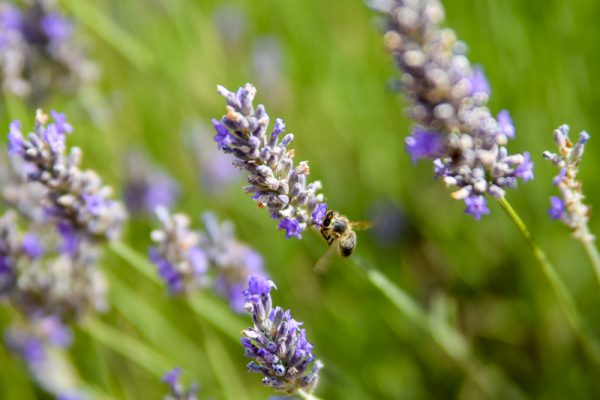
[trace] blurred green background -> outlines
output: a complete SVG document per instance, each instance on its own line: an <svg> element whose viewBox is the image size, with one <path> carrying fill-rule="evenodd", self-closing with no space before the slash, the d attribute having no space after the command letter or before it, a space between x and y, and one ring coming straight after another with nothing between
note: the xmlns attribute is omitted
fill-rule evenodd
<svg viewBox="0 0 600 400"><path fill-rule="evenodd" d="M98 170L107 182L120 189L123 178L122 156L131 148L141 148L180 182L183 194L177 209L190 215L200 229L200 214L208 209L236 224L238 238L263 253L266 268L280 289L274 295L275 304L291 309L295 318L303 322L316 355L326 364L316 393L324 399L408 399L483 398L481 392L457 365L346 261L336 258L327 274L317 275L311 269L327 247L317 232L307 232L303 240L286 240L273 221L242 192L242 179L216 194L203 189L193 155L184 139L184 127L192 118L207 122L224 114L224 102L214 89L218 83L232 90L250 81L258 87L257 102L265 104L272 121L280 116L295 135L296 160L310 160L311 177L322 181L329 205L356 220L388 221L393 229L380 238L375 230L360 233L357 256L369 260L427 309L442 308L450 320L469 340L481 361L499 368L527 397L547 399L600 398L599 371L581 352L548 284L525 243L497 204L490 203L491 215L477 222L463 213L464 204L450 199L445 188L433 179L432 166L426 162L413 165L404 150L404 138L411 124L403 114L404 101L385 84L398 75L383 47L375 16L361 1L282 0L246 1L125 0L66 0L61 3L91 46L90 54L103 69L97 89L86 89L76 98L57 95L43 106L65 112L76 131L68 140L84 149L86 167ZM555 150L551 131L563 122L592 134L580 171L589 204L600 203L600 176L598 170L600 115L599 69L600 3L594 0L446 0L447 23L470 48L470 61L483 66L492 87L490 107L493 113L505 108L513 115L518 137L510 146L513 152L531 151L536 179L508 193L512 202L557 267L595 336L600 337L600 294L592 268L582 249L564 226L547 218L548 196L556 194L550 182L557 171L540 157L543 150ZM111 280L111 311L101 318L126 336L152 348L174 366L183 366L186 382L200 382L202 399L261 399L274 394L260 385L260 376L246 372L242 346L196 315L184 302L168 298L161 287L150 282L110 252L103 263ZM86 382L114 398L161 399L167 387L142 367L78 330L70 354ZM0 399L45 398L30 382L24 364L0 346ZM124 239L145 255L152 221L133 219ZM257 69L252 58L266 36L279 45L280 53ZM10 110L0 115L2 126L19 116L28 128L35 114L9 98ZM600 232L600 220L591 218L591 232ZM0 320L5 327L11 312L2 308ZM243 315L236 320L241 331L250 321ZM264 74L267 65L277 71Z"/></svg>

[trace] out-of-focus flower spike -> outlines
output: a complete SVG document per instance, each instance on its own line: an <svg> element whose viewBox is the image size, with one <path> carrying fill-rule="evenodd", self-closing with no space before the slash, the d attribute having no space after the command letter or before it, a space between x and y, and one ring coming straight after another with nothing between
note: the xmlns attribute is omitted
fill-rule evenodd
<svg viewBox="0 0 600 400"><path fill-rule="evenodd" d="M194 383L186 390L180 380L182 371L181 368L177 367L169 371L163 376L162 381L168 385L170 390L168 394L163 397L164 400L197 400L197 393L199 388L197 384Z"/></svg>
<svg viewBox="0 0 600 400"><path fill-rule="evenodd" d="M171 215L165 207L160 206L155 210L162 228L152 231L151 237L155 244L149 251L149 258L157 267L158 273L167 286L171 294L190 292L206 285L206 274L208 270L208 261L205 253L199 246L199 235L189 229L189 218L182 214L175 214Z"/></svg>
<svg viewBox="0 0 600 400"><path fill-rule="evenodd" d="M433 160L436 177L441 177L445 185L458 187L451 197L467 202L467 213L478 219L489 213L483 196L487 194L500 198L504 196L504 189L516 187L518 178L526 181L533 179L533 164L526 153L522 155L509 155L505 146L508 140L515 137L515 130L512 119L506 110L501 111L495 119L486 106L490 93L490 86L481 68L472 66L466 56L466 46L457 39L455 33L449 29L442 29L440 25L444 18L444 11L439 0L371 0L369 5L384 16L384 43L402 73L401 87L409 102L407 113L417 124L406 139L406 149L413 161L424 158Z"/></svg>
<svg viewBox="0 0 600 400"><path fill-rule="evenodd" d="M25 1L25 6L18 8L5 2L0 3L0 86L2 91L26 99L33 104L39 103L54 92L75 93L80 86L95 81L100 73L98 67L88 59L81 44L76 42L81 35L73 35L74 25L57 9L55 1L48 0Z"/></svg>
<svg viewBox="0 0 600 400"><path fill-rule="evenodd" d="M46 214L58 224L67 224L79 235L91 241L116 239L127 216L122 204L112 198L112 188L103 185L101 178L94 171L88 170L82 171L79 167L81 160L81 150L75 147L66 153L66 134L72 130L64 115L54 112L54 122L49 123L49 117L39 109L36 116L34 131L25 140L18 124L13 122L10 127L9 138L9 151L26 162L22 167L27 169L27 179L32 182L37 182L47 189L42 203Z"/></svg>

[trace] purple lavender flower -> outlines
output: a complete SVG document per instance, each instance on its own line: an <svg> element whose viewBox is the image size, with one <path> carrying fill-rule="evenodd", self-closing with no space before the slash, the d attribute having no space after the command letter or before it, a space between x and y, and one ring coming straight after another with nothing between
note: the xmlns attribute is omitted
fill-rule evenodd
<svg viewBox="0 0 600 400"><path fill-rule="evenodd" d="M181 373L181 368L177 367L167 372L161 380L168 385L170 389L170 393L164 397L164 400L196 400L197 398L198 385L193 383L187 391L183 386L180 381Z"/></svg>
<svg viewBox="0 0 600 400"><path fill-rule="evenodd" d="M548 209L548 213L551 219L555 220L560 219L561 219L565 212L565 205L562 199L558 197L554 196L553 195L550 199L551 205L550 209Z"/></svg>
<svg viewBox="0 0 600 400"><path fill-rule="evenodd" d="M183 130L185 134L184 138L186 146L189 149L196 164L199 181L205 191L211 194L221 194L226 192L232 184L239 181L241 176L240 172L232 166L229 155L225 154L214 146L212 138L212 128L210 128L202 122L197 120L189 120ZM224 133L227 134L226 128Z"/></svg>
<svg viewBox="0 0 600 400"><path fill-rule="evenodd" d="M199 235L189 229L189 218L182 214L170 215L167 209L163 207L158 207L155 212L162 225L160 229L152 231L151 236L156 245L150 249L149 255L151 260L157 267L160 276L166 284L171 294L186 293L205 286L207 282L205 278L208 271L208 262L206 254L199 246Z"/></svg>
<svg viewBox="0 0 600 400"><path fill-rule="evenodd" d="M427 131L416 126L413 130L412 135L405 139L406 146L406 150L410 155L413 163L422 158L435 158L443 154L444 149L443 144L443 137L440 133Z"/></svg>
<svg viewBox="0 0 600 400"><path fill-rule="evenodd" d="M205 213L203 216L205 231L200 234L200 247L205 251L212 269L216 275L214 285L217 293L229 300L231 308L237 312L243 312L245 301L243 292L249 276L256 275L267 276L263 268L263 259L259 254L248 246L240 242L235 238L233 225L229 222L219 223L214 213Z"/></svg>
<svg viewBox="0 0 600 400"><path fill-rule="evenodd" d="M41 183L47 190L43 203L46 214L58 224L67 224L80 234L92 240L110 240L117 237L126 218L126 213L121 203L112 199L112 188L103 185L99 176L93 171L82 171L78 168L81 161L81 150L73 147L67 155L65 145L65 134L70 129L63 114L53 113L57 119L54 123L47 123L49 117L39 110L36 117L34 132L29 134L28 139L24 140L18 124L12 123L9 135L10 151L23 159L31 170L28 174L29 181Z"/></svg>
<svg viewBox="0 0 600 400"><path fill-rule="evenodd" d="M61 14L54 12L43 15L40 21L40 27L46 36L50 41L63 41L67 39L71 36L72 32L72 26L70 22L64 18Z"/></svg>
<svg viewBox="0 0 600 400"><path fill-rule="evenodd" d="M130 152L126 159L126 173L124 195L125 203L129 211L136 214L147 213L153 213L158 206L163 206L169 208L175 204L179 198L180 190L179 186L175 180L165 172L152 165L141 152Z"/></svg>
<svg viewBox="0 0 600 400"><path fill-rule="evenodd" d="M478 195L480 196L470 196L464 199L466 206L465 213L470 214L477 220L480 220L482 215L489 215L490 211L487 207L486 200L484 196Z"/></svg>
<svg viewBox="0 0 600 400"><path fill-rule="evenodd" d="M497 116L497 120L499 127L501 133L506 137L511 139L515 137L515 130L511 116L507 110L501 110Z"/></svg>
<svg viewBox="0 0 600 400"><path fill-rule="evenodd" d="M574 145L569 136L569 129L568 125L562 125L554 131L554 139L558 149L558 154L546 150L542 156L559 168L560 172L553 180L553 185L558 187L561 197L551 196L551 208L547 211L551 219L560 220L572 230L574 236L583 242L592 242L596 239L589 230L588 223L590 215L590 208L583 202L585 198L582 188L582 183L577 178L578 169L580 164L586 143L590 137L587 132L581 132L578 140Z"/></svg>
<svg viewBox="0 0 600 400"><path fill-rule="evenodd" d="M490 86L486 76L482 68L480 67L474 67L472 75L468 79L470 86L469 94L472 96L482 95L489 96L490 94Z"/></svg>
<svg viewBox="0 0 600 400"><path fill-rule="evenodd" d="M254 326L242 331L243 337L241 341L244 347L246 357L254 359L247 366L249 371L263 374L263 384L281 392L292 394L301 389L312 393L318 382L318 373L322 366L321 362L316 360L312 352L313 346L307 341L305 329L299 329L302 324L293 319L289 310L285 311L279 307L272 308L271 290L276 285L271 281L259 276L251 276L248 281L248 289L244 292L246 299L246 309L251 315Z"/></svg>
<svg viewBox="0 0 600 400"><path fill-rule="evenodd" d="M39 103L48 95L56 91L72 93L82 84L96 80L99 69L87 59L81 46L76 43L76 35L72 35L74 26L56 9L53 1L37 0L28 2L21 10L5 3L0 3L0 50L0 83L3 91L28 99L32 103Z"/></svg>
<svg viewBox="0 0 600 400"><path fill-rule="evenodd" d="M412 1L398 0L372 1L371 6L383 14L385 19L385 28L384 42L402 73L402 87L409 102L408 114L417 124L411 136L407 138L407 149L412 159L429 158L433 160L436 175L442 178L445 186L455 186L459 189L452 194L453 198L467 201L467 212L477 219L488 212L483 195L490 194L498 198L505 196L505 188L516 188L518 178L527 181L533 179L533 165L527 153L510 155L505 146L509 138L515 137L515 130L508 111L501 111L495 120L486 106L490 92L489 84L482 70L471 66L465 54L466 46L457 40L454 31L439 28L444 18L444 12L439 0Z"/></svg>
<svg viewBox="0 0 600 400"><path fill-rule="evenodd" d="M249 173L247 180L250 185L244 188L245 192L252 194L259 207L267 207L271 217L280 221L280 229L286 229L286 237L299 236L307 227L318 225L319 221L314 220L313 214L324 201L322 194L317 194L321 187L320 182L306 183L306 177L309 173L308 162L301 162L295 168L293 161L294 152L286 148L293 139L293 134L288 134L279 140L285 129L283 121L278 119L271 134L267 136L269 118L263 105L259 105L255 110L253 105L256 89L251 84L247 84L236 92L231 92L219 85L217 90L227 101L227 114L219 121L213 121L217 133L215 139L223 151L235 157L234 166Z"/></svg>
<svg viewBox="0 0 600 400"><path fill-rule="evenodd" d="M278 229L286 230L286 238L290 238L293 236L299 238L303 237L301 235L302 230L300 224L298 220L294 218L290 219L291 218L285 218L280 221L278 225Z"/></svg>
<svg viewBox="0 0 600 400"><path fill-rule="evenodd" d="M63 397L69 394L73 396L80 391L76 389L79 381L73 373L74 369L61 349L53 346L40 324L44 325L44 319L36 321L31 321L26 325L14 325L5 331L5 341L9 349L23 358L34 381L43 389L59 398L70 399L86 399L81 395L77 397Z"/></svg>
<svg viewBox="0 0 600 400"><path fill-rule="evenodd" d="M44 335L53 346L67 345L69 334L61 326L77 320L91 310L103 310L106 304L105 297L106 286L103 274L94 267L99 257L99 252L97 248L86 243L79 243L76 251L69 253L63 253L58 245L60 238L53 225L49 223L22 221L22 225L28 224L29 233L22 234L17 222L17 214L11 210L0 217L0 299L4 300L20 312L31 325L35 325ZM34 229L36 234L31 234Z"/></svg>
<svg viewBox="0 0 600 400"><path fill-rule="evenodd" d="M29 234L24 235L22 241L22 246L23 250L27 255L33 259L38 259L43 256L45 252L45 248L40 240L36 235L32 233L27 233Z"/></svg>

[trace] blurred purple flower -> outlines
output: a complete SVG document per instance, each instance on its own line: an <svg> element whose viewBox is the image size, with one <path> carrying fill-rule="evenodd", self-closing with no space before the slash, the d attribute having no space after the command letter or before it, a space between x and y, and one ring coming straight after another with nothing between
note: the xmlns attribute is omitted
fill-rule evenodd
<svg viewBox="0 0 600 400"><path fill-rule="evenodd" d="M489 215L490 211L487 207L486 200L484 196L477 195L475 196L470 196L464 199L466 206L465 213L470 214L476 219L474 220L480 220L482 215Z"/></svg>
<svg viewBox="0 0 600 400"><path fill-rule="evenodd" d="M414 163L422 158L435 158L441 156L444 150L443 141L443 136L436 132L428 131L418 127L414 127L411 135L405 139L406 146L406 150L410 155L413 162Z"/></svg>

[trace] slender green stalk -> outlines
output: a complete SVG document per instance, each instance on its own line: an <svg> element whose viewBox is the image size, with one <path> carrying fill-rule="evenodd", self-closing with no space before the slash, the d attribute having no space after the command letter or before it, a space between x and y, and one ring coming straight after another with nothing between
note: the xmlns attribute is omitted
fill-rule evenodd
<svg viewBox="0 0 600 400"><path fill-rule="evenodd" d="M535 257L539 263L545 276L548 280L569 323L576 334L581 338L586 336L583 329L582 320L576 307L574 300L563 282L541 248L537 244L530 233L525 224L504 196L497 201L515 225L532 249Z"/></svg>
<svg viewBox="0 0 600 400"><path fill-rule="evenodd" d="M158 379L162 379L165 372L173 368L175 364L153 349L147 346L141 342L123 334L100 320L89 316L83 323L79 325L80 329L85 332L91 337L98 342L118 353L127 359L137 364Z"/></svg>
<svg viewBox="0 0 600 400"><path fill-rule="evenodd" d="M222 388L224 398L234 400L248 400L252 397L245 386L242 378L239 373L240 369L232 359L229 353L217 335L213 334L206 325L204 328L204 345L207 357L207 360L215 374L217 380Z"/></svg>
<svg viewBox="0 0 600 400"><path fill-rule="evenodd" d="M217 301L216 301L201 293L198 293L191 296L188 300L189 306L200 316L212 324L224 333L231 339L239 344L240 336L239 332L245 325L242 321L231 313L228 307ZM110 244L110 249L147 278L158 285L163 286L155 271L155 267L143 256L123 242L115 241Z"/></svg>
<svg viewBox="0 0 600 400"><path fill-rule="evenodd" d="M65 6L81 21L85 24L97 35L103 39L131 63L140 69L144 70L157 64L153 53L140 41L131 34L120 27L98 9L95 2L84 2L77 0L64 0Z"/></svg>
<svg viewBox="0 0 600 400"><path fill-rule="evenodd" d="M299 389L298 392L297 392L300 397L306 400L322 400L312 394L305 391L301 389Z"/></svg>
<svg viewBox="0 0 600 400"><path fill-rule="evenodd" d="M600 254L595 244L595 240L581 240L582 243L591 262L594 268L595 273L599 283L600 283ZM585 234L585 233L589 233L586 226L586 232L584 233L584 236L590 236Z"/></svg>
<svg viewBox="0 0 600 400"><path fill-rule="evenodd" d="M523 398L524 396L517 387L512 384L498 372L483 365L473 354L467 341L460 333L441 318L429 314L413 299L378 270L355 255L351 259L354 265L367 275L368 280L378 289L412 322L427 333L455 363L459 365L465 372L477 385L485 396L491 398L499 397L499 391L511 394L511 398ZM495 388L494 380L502 384L503 388Z"/></svg>

